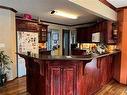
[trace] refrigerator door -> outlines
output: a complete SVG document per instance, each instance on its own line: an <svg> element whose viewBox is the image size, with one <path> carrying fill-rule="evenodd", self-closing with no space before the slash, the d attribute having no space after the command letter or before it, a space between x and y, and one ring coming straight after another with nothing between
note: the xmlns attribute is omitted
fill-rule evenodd
<svg viewBox="0 0 127 95"><path fill-rule="evenodd" d="M29 50L29 52L38 54L39 53L38 42L38 33L37 32L33 33L35 32L29 32L17 31L17 44L18 48L17 46L18 50L18 53L27 53ZM26 75L26 73L25 60L19 56L18 57L18 67L17 65L18 69L18 77L20 77Z"/></svg>
<svg viewBox="0 0 127 95"><path fill-rule="evenodd" d="M22 77L22 76L26 75L25 60L24 59L18 56L18 77Z"/></svg>

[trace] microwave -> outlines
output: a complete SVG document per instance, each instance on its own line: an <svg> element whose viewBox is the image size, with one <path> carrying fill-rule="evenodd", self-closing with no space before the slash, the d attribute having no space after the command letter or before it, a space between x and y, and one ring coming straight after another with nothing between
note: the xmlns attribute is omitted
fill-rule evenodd
<svg viewBox="0 0 127 95"><path fill-rule="evenodd" d="M100 32L95 32L97 33L92 33L92 42L100 42Z"/></svg>

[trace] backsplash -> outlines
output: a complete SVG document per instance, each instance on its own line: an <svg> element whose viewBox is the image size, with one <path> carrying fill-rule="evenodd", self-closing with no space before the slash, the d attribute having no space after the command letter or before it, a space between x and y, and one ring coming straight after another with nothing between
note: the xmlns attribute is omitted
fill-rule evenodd
<svg viewBox="0 0 127 95"><path fill-rule="evenodd" d="M88 54L95 53L104 54L102 53L112 52L117 49L118 49L117 46L118 45L106 45L102 43L96 43L98 44L94 43L81 43L78 45L81 50L86 50L87 55Z"/></svg>

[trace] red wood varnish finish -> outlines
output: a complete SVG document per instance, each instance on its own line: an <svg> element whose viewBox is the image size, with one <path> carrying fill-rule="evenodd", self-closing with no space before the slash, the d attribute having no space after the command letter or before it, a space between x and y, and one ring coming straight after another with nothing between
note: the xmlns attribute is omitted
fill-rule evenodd
<svg viewBox="0 0 127 95"><path fill-rule="evenodd" d="M127 50L126 52L127 48L127 35L126 37L127 33L127 8L125 7L126 8L122 8L118 9L118 20L119 28L120 40L118 44L118 45L122 52L121 53L121 62L120 67L121 65L120 72L120 82L124 84L127 84Z"/></svg>
<svg viewBox="0 0 127 95"><path fill-rule="evenodd" d="M111 80L113 79L114 70L113 65L114 67L114 59L117 55L118 54L113 55L103 56L104 57L95 58L88 60L47 60L39 59L19 54L21 57L25 58L26 62L27 76L27 91L32 95L93 95L101 88Z"/></svg>

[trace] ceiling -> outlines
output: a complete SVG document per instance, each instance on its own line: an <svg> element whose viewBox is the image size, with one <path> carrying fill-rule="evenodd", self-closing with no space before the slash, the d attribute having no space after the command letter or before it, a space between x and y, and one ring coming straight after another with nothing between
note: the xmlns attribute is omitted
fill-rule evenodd
<svg viewBox="0 0 127 95"><path fill-rule="evenodd" d="M99 18L98 17L92 14L91 14L88 12L83 8L77 5L72 3L67 0L0 0L0 5L10 7L16 9L18 12L23 13L27 13L33 15L34 17L38 17L42 20L52 22L63 24L69 25L73 25L78 24L91 22L95 21ZM79 15L79 18L77 19L71 19L58 16L52 15L50 13L51 10L56 10L54 9L60 10L74 14Z"/></svg>
<svg viewBox="0 0 127 95"><path fill-rule="evenodd" d="M127 0L107 0L107 1L117 8L124 7L126 7L127 5Z"/></svg>

